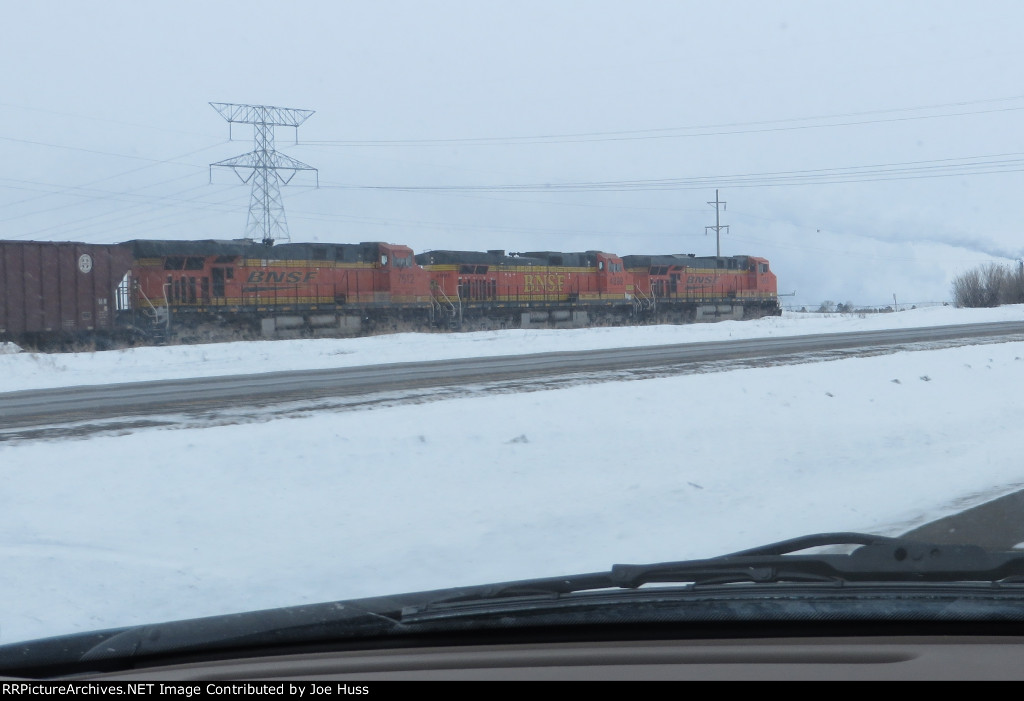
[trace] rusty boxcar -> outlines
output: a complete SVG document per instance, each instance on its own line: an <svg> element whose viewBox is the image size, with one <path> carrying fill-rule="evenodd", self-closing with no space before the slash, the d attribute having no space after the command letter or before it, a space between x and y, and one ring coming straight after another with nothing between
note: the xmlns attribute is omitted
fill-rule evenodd
<svg viewBox="0 0 1024 701"><path fill-rule="evenodd" d="M113 335L117 330L118 290L132 267L133 258L130 246L122 244L108 245L66 242L0 241L0 339L20 340L38 344L43 340L71 341L80 338L96 339Z"/></svg>

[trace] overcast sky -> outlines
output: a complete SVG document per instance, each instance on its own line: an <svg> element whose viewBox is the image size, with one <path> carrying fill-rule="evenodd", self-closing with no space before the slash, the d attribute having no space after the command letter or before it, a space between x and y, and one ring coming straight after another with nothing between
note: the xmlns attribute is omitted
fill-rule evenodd
<svg viewBox="0 0 1024 701"><path fill-rule="evenodd" d="M317 111L299 130L278 129L278 149L319 169L320 188L302 172L283 191L292 241L391 241L429 249L586 250L638 253L715 253L715 238L705 236L717 187L726 202L722 253L760 255L770 259L788 303L817 306L824 298L870 305L948 300L952 276L989 260L1013 261L1024 255L1022 228L1024 5L1019 0L962 2L602 1L265 2L62 2L40 0L5 5L0 57L6 69L0 104L0 239L115 242L139 238L234 238L244 234L250 190L229 170L210 171L209 164L252 150L252 127L227 124L208 102L267 104Z"/></svg>

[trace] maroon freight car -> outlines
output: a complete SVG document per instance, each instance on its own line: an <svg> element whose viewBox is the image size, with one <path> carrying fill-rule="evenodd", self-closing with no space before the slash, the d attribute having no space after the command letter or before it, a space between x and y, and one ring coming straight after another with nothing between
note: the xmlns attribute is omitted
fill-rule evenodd
<svg viewBox="0 0 1024 701"><path fill-rule="evenodd" d="M118 287L132 267L132 249L127 244L105 245L63 242L0 241L0 339L29 339L52 338L73 339L79 336L97 337L115 330Z"/></svg>

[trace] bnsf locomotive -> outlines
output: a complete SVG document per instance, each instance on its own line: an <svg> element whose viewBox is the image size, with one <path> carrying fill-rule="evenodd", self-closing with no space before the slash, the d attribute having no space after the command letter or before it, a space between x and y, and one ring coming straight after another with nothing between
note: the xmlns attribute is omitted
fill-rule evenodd
<svg viewBox="0 0 1024 701"><path fill-rule="evenodd" d="M575 252L436 251L415 255L408 246L383 243L266 245L246 240L164 241L138 240L115 245L0 241L0 338L38 346L86 337L164 340L171 336L214 338L226 330L254 336L343 335L429 327L464 329L555 326L559 327L747 318L779 313L776 279L765 259L751 256L633 255L623 257L598 251Z"/></svg>

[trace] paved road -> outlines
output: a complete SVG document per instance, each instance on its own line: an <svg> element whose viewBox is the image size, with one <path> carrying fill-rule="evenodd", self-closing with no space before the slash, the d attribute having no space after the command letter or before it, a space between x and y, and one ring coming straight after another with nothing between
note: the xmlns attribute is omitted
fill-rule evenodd
<svg viewBox="0 0 1024 701"><path fill-rule="evenodd" d="M0 429L132 416L205 411L218 408L273 404L299 400L532 378L590 372L659 367L684 367L689 364L738 359L769 358L813 352L895 346L906 344L1002 337L1024 337L1024 321L848 333L827 334L526 355L462 359L342 368L75 387L0 393Z"/></svg>
<svg viewBox="0 0 1024 701"><path fill-rule="evenodd" d="M1019 491L924 525L903 534L909 538L929 542L949 544L973 544L996 550L1009 550L1024 542L1024 491Z"/></svg>

